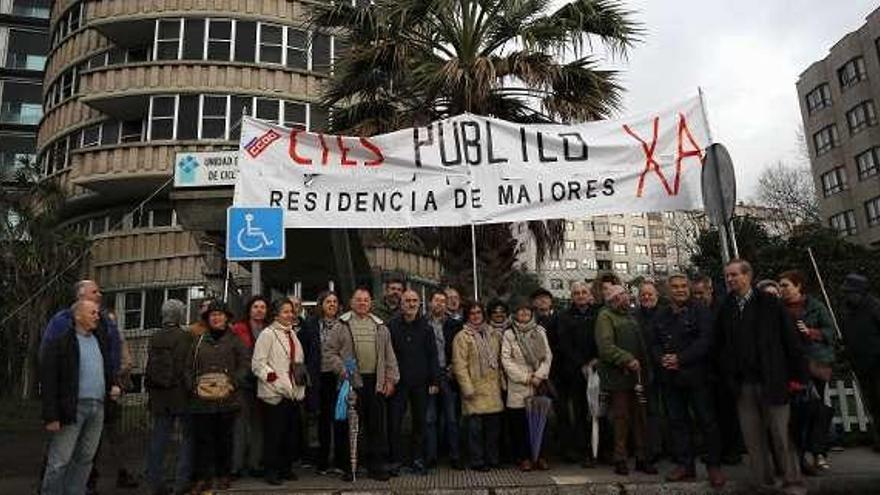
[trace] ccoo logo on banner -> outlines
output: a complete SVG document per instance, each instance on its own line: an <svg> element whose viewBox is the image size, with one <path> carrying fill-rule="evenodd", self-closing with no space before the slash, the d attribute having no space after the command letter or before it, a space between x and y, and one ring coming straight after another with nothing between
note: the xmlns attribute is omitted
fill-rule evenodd
<svg viewBox="0 0 880 495"><path fill-rule="evenodd" d="M454 226L475 223L509 222L606 214L700 208L702 203L700 184L703 150L711 144L700 98L695 97L665 109L631 118L566 125L523 125L487 117L466 114L414 128L371 137L334 136L281 127L246 117L243 122L234 205L284 208L284 227L293 228Z"/></svg>

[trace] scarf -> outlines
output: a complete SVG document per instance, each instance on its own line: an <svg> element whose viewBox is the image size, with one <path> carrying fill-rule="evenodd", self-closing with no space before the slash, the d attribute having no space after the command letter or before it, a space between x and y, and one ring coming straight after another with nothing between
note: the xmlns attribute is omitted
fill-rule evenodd
<svg viewBox="0 0 880 495"><path fill-rule="evenodd" d="M491 328L503 335L506 330L510 328L511 322L512 321L509 317L499 323L490 320L489 325Z"/></svg>
<svg viewBox="0 0 880 495"><path fill-rule="evenodd" d="M805 312L806 301L806 297L802 297L796 301L788 302L784 302L784 305L789 315L793 321L797 321L802 319Z"/></svg>
<svg viewBox="0 0 880 495"><path fill-rule="evenodd" d="M540 364L546 357L546 347L542 338L541 334L538 330L538 326L534 319L526 323L520 323L515 320L511 320L512 330L517 341L530 368L536 370Z"/></svg>
<svg viewBox="0 0 880 495"><path fill-rule="evenodd" d="M475 327L469 323L464 324L464 330L468 332L474 339L478 354L478 362L479 366L478 375L480 377L484 376L489 369L494 370L498 369L499 363L499 357L497 353L493 352L490 342L493 335L496 330L484 324L479 327Z"/></svg>

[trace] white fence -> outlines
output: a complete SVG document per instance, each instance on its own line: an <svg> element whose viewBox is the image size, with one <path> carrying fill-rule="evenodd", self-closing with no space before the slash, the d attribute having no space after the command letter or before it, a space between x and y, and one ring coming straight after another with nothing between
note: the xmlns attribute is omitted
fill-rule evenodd
<svg viewBox="0 0 880 495"><path fill-rule="evenodd" d="M872 421L864 405L861 395L851 380L832 380L825 392L825 403L834 408L833 426L842 425L845 432L859 431L860 432L868 432L868 424Z"/></svg>

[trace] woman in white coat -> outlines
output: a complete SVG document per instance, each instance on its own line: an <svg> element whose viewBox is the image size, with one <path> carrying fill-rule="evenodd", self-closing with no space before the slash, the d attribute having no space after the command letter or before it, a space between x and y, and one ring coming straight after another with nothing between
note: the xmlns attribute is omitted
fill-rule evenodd
<svg viewBox="0 0 880 495"><path fill-rule="evenodd" d="M263 402L264 464L266 468L266 483L279 486L285 480L295 480L296 476L291 470L294 443L290 439L298 430L300 405L305 396L305 392L309 377L304 364L304 352L292 325L296 317L293 304L289 299L284 299L274 302L275 321L261 332L253 348L252 369L258 380L257 397Z"/></svg>
<svg viewBox="0 0 880 495"><path fill-rule="evenodd" d="M534 395L536 390L549 378L552 359L552 355L547 339L545 329L536 323L530 306L524 301L516 306L511 328L505 331L502 342L502 364L507 377L507 407L508 423L511 429L511 444L515 458L521 471L529 471L535 468L542 470L549 469L546 460L540 456L534 466L531 461L529 437L529 428L525 408L526 399Z"/></svg>

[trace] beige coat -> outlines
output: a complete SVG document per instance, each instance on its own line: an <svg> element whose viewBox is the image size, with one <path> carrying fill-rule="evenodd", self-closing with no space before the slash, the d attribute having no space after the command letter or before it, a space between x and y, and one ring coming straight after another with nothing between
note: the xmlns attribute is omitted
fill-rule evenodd
<svg viewBox="0 0 880 495"><path fill-rule="evenodd" d="M374 315L370 314L377 327L376 348L377 361L376 380L376 392L382 392L386 383L396 385L400 378L397 361L393 348L389 330L382 320ZM346 312L339 318L331 331L324 349L331 353L334 368L341 376L345 359L351 357L356 359L351 329L348 323L352 317L352 312ZM362 387L363 383L359 371L355 367L355 374L352 378L352 385L356 388Z"/></svg>
<svg viewBox="0 0 880 495"><path fill-rule="evenodd" d="M525 355L517 339L513 329L506 330L503 337L501 352L501 360L507 379L507 408L525 408L525 399L534 395L534 389L529 381L533 375L543 380L548 380L550 372L552 359L552 355L543 326L538 326L534 331L539 332L545 348L546 356L539 364L536 370L531 369L526 359Z"/></svg>
<svg viewBox="0 0 880 495"><path fill-rule="evenodd" d="M453 341L452 369L460 388L462 403L462 415L487 414L501 412L504 408L501 395L503 374L500 363L496 369L487 369L482 377L480 373L479 355L474 337L466 329L457 333ZM498 331L491 333L490 343L491 349L500 356L502 336Z"/></svg>
<svg viewBox="0 0 880 495"><path fill-rule="evenodd" d="M254 346L252 361L252 370L258 380L257 397L269 404L276 405L284 398L300 402L305 396L306 384L294 383L290 375L291 365L288 333L283 330L280 325L274 323L262 331L258 337ZM303 348L298 339L295 332L291 331L290 335L295 345L294 358L294 363L304 363L304 358ZM267 379L270 372L274 372L278 378L270 384Z"/></svg>

